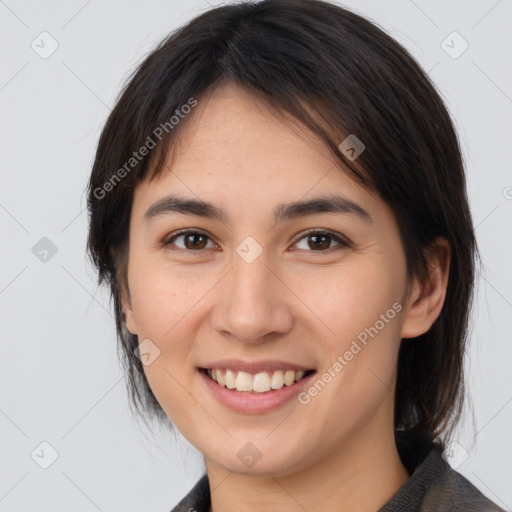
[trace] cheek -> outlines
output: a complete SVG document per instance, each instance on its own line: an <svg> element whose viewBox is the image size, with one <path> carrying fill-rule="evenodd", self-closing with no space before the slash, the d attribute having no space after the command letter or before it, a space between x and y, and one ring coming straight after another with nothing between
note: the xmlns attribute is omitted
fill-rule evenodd
<svg viewBox="0 0 512 512"><path fill-rule="evenodd" d="M212 288L215 283L211 276L198 277L203 273L180 272L178 269L152 263L136 266L138 262L134 261L130 278L130 290L132 301L132 307L140 333L146 337L153 338L161 343L165 343L167 339L172 339L175 332L179 332L181 322L189 312L192 312L203 296Z"/></svg>
<svg viewBox="0 0 512 512"><path fill-rule="evenodd" d="M130 287L132 298L132 307L139 331L139 342L148 339L157 347L159 354L151 364L142 366L151 390L171 421L179 428L189 429L194 415L195 405L186 389L190 388L190 380L193 376L189 360L192 341L189 320L200 312L200 299L206 294L208 283L203 283L196 278L188 278L176 272L165 271L149 264L143 272L132 272Z"/></svg>
<svg viewBox="0 0 512 512"><path fill-rule="evenodd" d="M327 334L323 339L322 349L325 357L324 367L328 374L317 375L323 382L330 381L325 387L326 401L318 401L318 407L329 407L335 404L339 411L351 410L361 421L384 400L392 397L391 391L394 385L395 369L400 339L400 313L402 306L400 302L404 280L403 276L382 263L374 263L356 268L352 266L349 271L340 270L337 274L331 274L326 279L304 282L301 291L304 301L321 320ZM342 418L345 413L340 411Z"/></svg>
<svg viewBox="0 0 512 512"><path fill-rule="evenodd" d="M130 288L132 308L138 331L139 344L148 340L157 347L152 349L158 355L152 363L143 367L150 387L162 406L167 402L176 403L182 400L177 392L181 387L175 385L175 379L181 382L186 382L190 376L185 373L190 370L188 360L193 337L187 331L190 319L200 311L200 300L205 294L208 283L201 284L200 280L183 277L176 273L164 272L155 265L144 265L142 271L132 271L131 275ZM174 396L164 400L162 394Z"/></svg>
<svg viewBox="0 0 512 512"><path fill-rule="evenodd" d="M396 324L397 311L392 306L399 303L403 293L404 277L395 270L394 272L382 262L374 262L370 261L366 264L342 266L335 270L327 269L323 274L317 272L313 275L304 274L295 284L295 289L298 296L325 328L325 334L331 341L332 348L343 349L345 344L353 339L378 322L378 328L382 325L381 315L385 315L385 320L395 319L395 322L386 322L386 331L391 323Z"/></svg>

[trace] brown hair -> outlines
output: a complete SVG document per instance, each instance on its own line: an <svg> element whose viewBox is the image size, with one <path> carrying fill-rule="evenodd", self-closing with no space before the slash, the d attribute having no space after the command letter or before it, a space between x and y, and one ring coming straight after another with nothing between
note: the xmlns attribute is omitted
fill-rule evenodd
<svg viewBox="0 0 512 512"><path fill-rule="evenodd" d="M99 272L99 282L109 284L114 303L120 355L127 372L131 403L139 413L147 413L168 419L147 383L141 361L133 353L139 342L125 327L120 298L121 287L127 289L126 272L130 215L134 189L141 180L157 175L181 128L190 116L183 116L184 108L224 82L232 82L263 98L274 112L291 115L321 137L333 154L362 185L377 192L390 206L397 217L406 256L408 276L426 278L428 271L424 253L437 237L445 237L451 248L450 274L443 311L427 333L414 339L402 339L399 355L395 407L395 427L414 431L432 438L450 435L461 414L464 397L463 362L472 300L477 249L467 197L463 164L457 136L448 112L434 84L404 48L373 23L341 7L319 0L265 0L258 2L244 2L213 8L195 18L161 42L135 71L122 92L102 131L88 187L89 228L88 251ZM347 134L355 134L367 147L355 163L337 148ZM135 162L133 153L158 138L157 146ZM177 125L170 121L173 115L181 117Z"/></svg>

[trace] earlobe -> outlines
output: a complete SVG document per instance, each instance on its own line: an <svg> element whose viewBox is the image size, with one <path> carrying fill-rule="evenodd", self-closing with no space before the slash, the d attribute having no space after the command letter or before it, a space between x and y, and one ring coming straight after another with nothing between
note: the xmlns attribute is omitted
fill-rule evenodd
<svg viewBox="0 0 512 512"><path fill-rule="evenodd" d="M445 238L438 238L427 251L426 255L428 263L429 273L426 279L420 283L416 278L413 284L411 292L408 297L403 319L401 338L414 338L428 331L440 314L444 303L448 281L450 261L450 247Z"/></svg>
<svg viewBox="0 0 512 512"><path fill-rule="evenodd" d="M135 316L132 308L130 299L127 293L123 290L121 293L121 304L123 312L124 320L126 327L131 334L136 335L138 334L138 330L136 324Z"/></svg>

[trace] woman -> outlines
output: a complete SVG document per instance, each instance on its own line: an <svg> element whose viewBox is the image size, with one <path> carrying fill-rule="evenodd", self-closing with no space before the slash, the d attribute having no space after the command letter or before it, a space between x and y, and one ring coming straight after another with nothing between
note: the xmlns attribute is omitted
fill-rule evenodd
<svg viewBox="0 0 512 512"><path fill-rule="evenodd" d="M401 46L370 22L331 3L314 0L270 0L217 7L197 17L160 44L142 63L125 88L102 131L89 185L90 229L88 247L101 279L111 286L121 351L129 376L132 403L142 415L170 421L204 456L206 474L173 511L291 510L384 511L413 510L501 510L442 459L462 408L464 395L463 362L473 288L476 248L459 145L449 114L429 78Z"/></svg>

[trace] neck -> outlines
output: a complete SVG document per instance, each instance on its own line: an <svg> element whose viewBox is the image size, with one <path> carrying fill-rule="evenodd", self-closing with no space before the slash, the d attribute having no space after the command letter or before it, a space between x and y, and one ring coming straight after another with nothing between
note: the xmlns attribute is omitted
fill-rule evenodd
<svg viewBox="0 0 512 512"><path fill-rule="evenodd" d="M394 439L394 431L390 428L385 434L374 427L366 426L338 449L331 451L329 456L302 470L277 477L271 475L261 476L233 473L220 466L210 459L204 459L210 483L212 505L209 512L237 512L241 510L252 512L295 512L299 509L344 512L374 512L383 506L403 485L409 479L409 474L399 458Z"/></svg>

